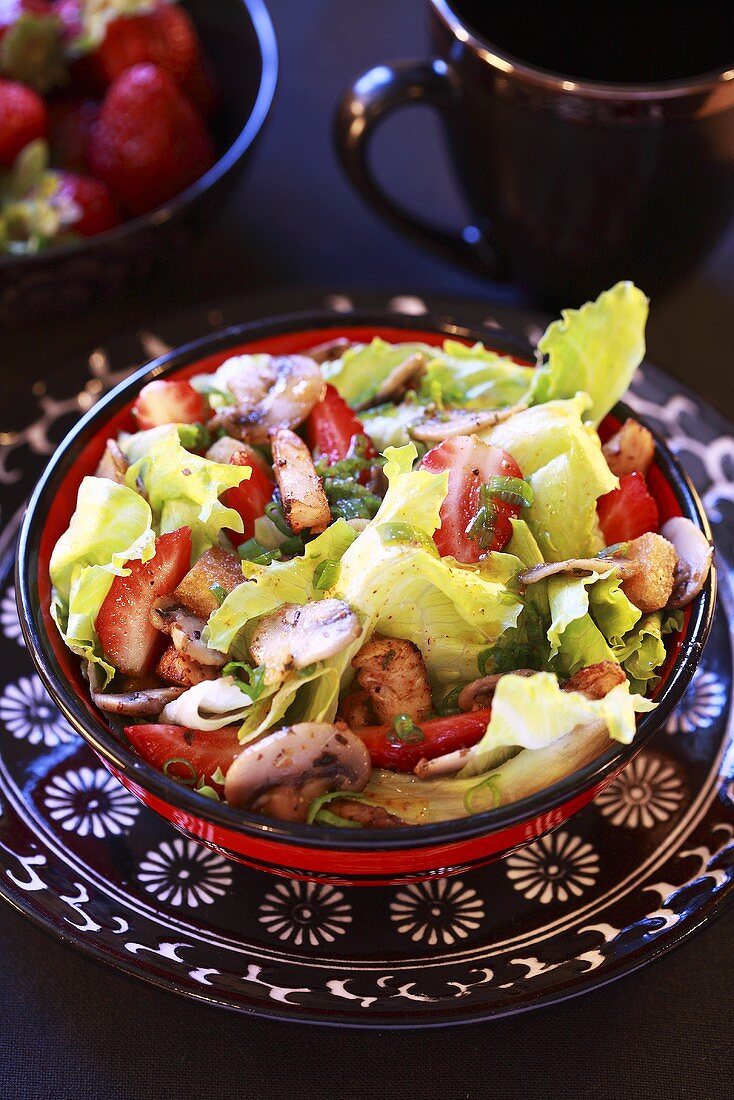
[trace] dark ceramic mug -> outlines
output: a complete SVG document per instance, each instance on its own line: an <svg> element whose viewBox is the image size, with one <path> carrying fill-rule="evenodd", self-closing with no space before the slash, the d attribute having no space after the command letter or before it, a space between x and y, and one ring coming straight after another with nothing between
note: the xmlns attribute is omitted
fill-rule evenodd
<svg viewBox="0 0 734 1100"><path fill-rule="evenodd" d="M352 182L381 215L414 237L492 277L513 279L549 304L575 305L621 278L632 278L651 293L673 284L710 250L734 216L734 50L731 9L716 5L721 23L687 5L666 16L664 5L645 2L633 16L607 4L578 4L573 19L551 4L531 5L454 0L428 0L434 59L380 65L361 76L345 94L336 119L336 145ZM458 233L434 225L401 208L376 182L368 161L370 140L378 123L396 108L420 102L440 109L455 167L475 223Z"/></svg>

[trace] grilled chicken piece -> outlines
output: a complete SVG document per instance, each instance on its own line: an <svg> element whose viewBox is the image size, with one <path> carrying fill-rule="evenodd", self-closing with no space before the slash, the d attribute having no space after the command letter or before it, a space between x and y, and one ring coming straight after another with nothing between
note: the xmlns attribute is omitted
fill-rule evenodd
<svg viewBox="0 0 734 1100"><path fill-rule="evenodd" d="M331 519L330 510L321 479L316 471L311 453L302 439L289 429L278 429L272 435L273 468L281 497L284 516L292 531L296 534L309 529L314 533L324 532Z"/></svg>
<svg viewBox="0 0 734 1100"><path fill-rule="evenodd" d="M563 684L563 691L578 692L593 700L604 698L613 688L626 681L626 677L624 671L620 665L613 661L605 661L597 664L585 667L579 670Z"/></svg>
<svg viewBox="0 0 734 1100"><path fill-rule="evenodd" d="M205 552L183 579L175 591L174 596L176 600L190 609L204 621L220 606L219 600L212 590L212 585L219 585L228 594L244 581L240 559L234 555L215 546Z"/></svg>
<svg viewBox="0 0 734 1100"><path fill-rule="evenodd" d="M622 589L632 603L642 611L647 613L666 607L672 595L676 567L678 562L678 556L672 544L661 535L653 533L645 533L629 543L626 553L628 560L639 563L639 571L622 582Z"/></svg>
<svg viewBox="0 0 734 1100"><path fill-rule="evenodd" d="M628 418L619 430L602 446L603 454L612 473L620 478L634 472L647 473L653 461L655 448L654 438L649 430L633 419Z"/></svg>
<svg viewBox="0 0 734 1100"><path fill-rule="evenodd" d="M390 638L375 634L352 660L359 686L366 692L379 723L389 723L399 714L407 714L416 722L420 722L431 712L433 704L431 689L426 674L423 658L417 646L408 640Z"/></svg>
<svg viewBox="0 0 734 1100"><path fill-rule="evenodd" d="M253 444L267 443L271 432L280 428L294 428L301 424L324 395L325 383L318 364L311 358L301 355L256 357L243 356L242 373L233 375L226 384L238 404L221 409L209 423L212 429L222 428L229 435Z"/></svg>
<svg viewBox="0 0 734 1100"><path fill-rule="evenodd" d="M335 799L328 804L328 808L331 813L346 820L355 822L365 828L388 828L404 826L405 822L397 816L380 806L358 801L346 797L342 799Z"/></svg>
<svg viewBox="0 0 734 1100"><path fill-rule="evenodd" d="M179 652L172 644L164 652L156 668L156 673L160 678L168 683L185 688L193 686L205 680L217 679L220 671L215 667L202 665Z"/></svg>
<svg viewBox="0 0 734 1100"><path fill-rule="evenodd" d="M344 697L339 705L338 716L351 730L375 724L375 720L367 693L363 690L351 692Z"/></svg>

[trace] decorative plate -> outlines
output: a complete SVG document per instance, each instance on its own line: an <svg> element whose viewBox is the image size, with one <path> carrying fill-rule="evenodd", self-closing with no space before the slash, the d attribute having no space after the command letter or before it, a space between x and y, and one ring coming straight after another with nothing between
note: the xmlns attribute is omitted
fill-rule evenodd
<svg viewBox="0 0 734 1100"><path fill-rule="evenodd" d="M0 895L59 938L131 974L177 992L239 1011L280 1018L362 1027L420 1027L482 1020L561 1000L619 977L675 946L734 897L734 725L731 710L733 593L731 563L720 561L721 598L709 643L683 702L653 742L596 801L562 828L495 864L462 877L394 888L347 888L278 878L244 868L182 837L141 805L109 775L46 697L22 644L13 591L14 542L23 500L51 450L76 415L142 360L220 324L292 307L294 302L248 301L165 319L153 333L122 337L43 382L29 383L29 407L38 402L38 418L24 430L0 434L0 481L3 497L0 572ZM716 530L719 550L734 544L734 434L716 410L648 363L637 379L628 403L658 426L695 480ZM498 320L477 304L430 302L431 310L492 329ZM538 336L537 320L507 309L497 312L508 326ZM418 298L400 298L387 304L398 311L418 313L428 307ZM351 299L327 298L326 306L348 313ZM361 295L359 306L386 305Z"/></svg>

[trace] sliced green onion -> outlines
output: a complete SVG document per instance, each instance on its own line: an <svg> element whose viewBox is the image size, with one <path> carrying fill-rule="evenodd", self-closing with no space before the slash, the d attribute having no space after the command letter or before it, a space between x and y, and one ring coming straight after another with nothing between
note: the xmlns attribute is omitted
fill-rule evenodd
<svg viewBox="0 0 734 1100"><path fill-rule="evenodd" d="M195 792L213 801L221 801L220 796L214 788L204 782L204 777L202 776L199 784L194 788Z"/></svg>
<svg viewBox="0 0 734 1100"><path fill-rule="evenodd" d="M313 583L313 587L318 590L327 590L335 585L339 575L340 567L340 562L335 560L325 559L318 564L314 572Z"/></svg>
<svg viewBox="0 0 734 1100"><path fill-rule="evenodd" d="M441 702L436 709L439 715L449 717L461 713L461 709L458 705L458 697L462 690L462 685L457 685L446 694Z"/></svg>
<svg viewBox="0 0 734 1100"><path fill-rule="evenodd" d="M534 495L532 487L528 482L520 478L501 475L496 475L490 477L483 486L483 494L499 499L507 503L520 507L528 507L533 504Z"/></svg>
<svg viewBox="0 0 734 1100"><path fill-rule="evenodd" d="M226 777L219 765L213 774L212 774L211 778L212 782L218 785L223 786L225 782Z"/></svg>
<svg viewBox="0 0 734 1100"><path fill-rule="evenodd" d="M500 805L501 799L499 788L499 777L496 773L487 777L467 791L463 800L465 808L470 815L493 809Z"/></svg>
<svg viewBox="0 0 734 1100"><path fill-rule="evenodd" d="M167 776L187 786L193 786L197 783L198 775L194 766L191 762L185 758L170 758L164 762L162 769ZM183 777L174 773L170 769L175 765L182 765L189 769L189 777Z"/></svg>
<svg viewBox="0 0 734 1100"><path fill-rule="evenodd" d="M221 607L228 593L220 583L214 583L210 586L210 590Z"/></svg>
<svg viewBox="0 0 734 1100"><path fill-rule="evenodd" d="M273 522L280 532L288 537L293 537L293 532L285 518L281 503L275 500L271 500L265 507L265 513L269 519Z"/></svg>
<svg viewBox="0 0 734 1100"><path fill-rule="evenodd" d="M335 820L319 822L325 824L335 824L348 827L362 827L356 822L349 821L322 809L330 802L340 799L347 799L364 803L368 805L379 805L361 794L343 790L336 790L324 794L314 799L309 807L306 820L308 824L313 824L322 812Z"/></svg>
<svg viewBox="0 0 734 1100"><path fill-rule="evenodd" d="M320 810L313 819L313 823L335 826L342 828L361 829L363 826L358 822L343 818L342 817L327 810Z"/></svg>
<svg viewBox="0 0 734 1100"><path fill-rule="evenodd" d="M440 556L437 548L432 538L419 528L403 522L388 522L378 526L377 530L383 544L391 544L398 543L410 545L427 551L436 557Z"/></svg>
<svg viewBox="0 0 734 1100"><path fill-rule="evenodd" d="M265 666L258 666L254 668L247 663L236 661L226 663L222 671L223 676L232 676L236 685L255 702L260 698L265 687L264 681L266 670ZM236 675L238 669L244 673L244 679Z"/></svg>
<svg viewBox="0 0 734 1100"><path fill-rule="evenodd" d="M409 714L398 714L393 720L391 728L388 732L387 737L388 741L393 744L411 744L423 742L425 739L425 735L422 729L415 724Z"/></svg>
<svg viewBox="0 0 734 1100"><path fill-rule="evenodd" d="M497 524L497 512L492 500L488 500L479 507L476 514L465 529L465 533L468 538L479 543L481 550L488 550L493 543Z"/></svg>

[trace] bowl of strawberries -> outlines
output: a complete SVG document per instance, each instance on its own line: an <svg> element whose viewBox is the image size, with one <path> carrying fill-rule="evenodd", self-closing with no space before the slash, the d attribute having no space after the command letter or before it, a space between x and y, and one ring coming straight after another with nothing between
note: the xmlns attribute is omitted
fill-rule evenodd
<svg viewBox="0 0 734 1100"><path fill-rule="evenodd" d="M0 320L7 323L77 307L145 278L176 249L184 248L216 197L242 167L268 113L276 82L277 56L272 26L262 0L223 0L215 5L197 0L0 0Z"/></svg>

